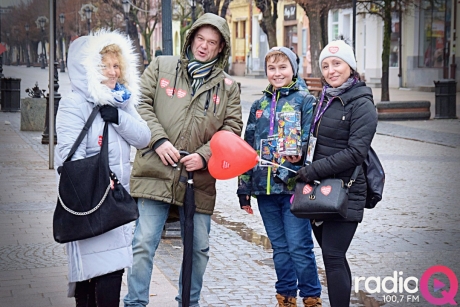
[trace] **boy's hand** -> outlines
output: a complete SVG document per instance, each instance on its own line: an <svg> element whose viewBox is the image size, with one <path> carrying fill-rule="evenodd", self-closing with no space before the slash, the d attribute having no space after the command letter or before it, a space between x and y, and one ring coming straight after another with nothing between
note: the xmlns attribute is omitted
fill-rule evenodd
<svg viewBox="0 0 460 307"><path fill-rule="evenodd" d="M287 160L291 163L293 164L299 162L301 160L302 156L298 155L294 156L290 155L291 156L285 156L286 160Z"/></svg>
<svg viewBox="0 0 460 307"><path fill-rule="evenodd" d="M240 205L240 208L244 210L249 214L253 214L253 211L251 207L250 200L250 196L248 195L243 194L239 194L238 196Z"/></svg>

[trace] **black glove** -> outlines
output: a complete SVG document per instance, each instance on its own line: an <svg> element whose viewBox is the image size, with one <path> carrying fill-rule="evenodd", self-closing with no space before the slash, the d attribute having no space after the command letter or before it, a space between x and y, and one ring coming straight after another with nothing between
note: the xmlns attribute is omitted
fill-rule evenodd
<svg viewBox="0 0 460 307"><path fill-rule="evenodd" d="M307 166L305 166L301 168L297 171L298 174L300 179L305 182L310 182L311 180L310 181L307 175Z"/></svg>
<svg viewBox="0 0 460 307"><path fill-rule="evenodd" d="M244 206L248 206L251 207L250 200L250 195L242 194L238 194L239 201L240 205L240 207L242 210Z"/></svg>
<svg viewBox="0 0 460 307"><path fill-rule="evenodd" d="M101 117L102 117L104 121L114 123L118 125L119 124L118 113L118 109L115 107L109 105L105 105L101 107L99 111L100 111Z"/></svg>

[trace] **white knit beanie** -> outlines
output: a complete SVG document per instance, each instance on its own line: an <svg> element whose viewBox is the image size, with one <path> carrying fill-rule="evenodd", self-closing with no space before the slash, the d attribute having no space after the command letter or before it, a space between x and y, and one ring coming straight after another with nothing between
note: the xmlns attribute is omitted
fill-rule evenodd
<svg viewBox="0 0 460 307"><path fill-rule="evenodd" d="M322 62L325 58L330 57L337 57L345 61L355 72L357 66L355 56L352 47L350 46L342 40L331 41L328 45L326 45L320 54L319 60L320 70L322 70Z"/></svg>

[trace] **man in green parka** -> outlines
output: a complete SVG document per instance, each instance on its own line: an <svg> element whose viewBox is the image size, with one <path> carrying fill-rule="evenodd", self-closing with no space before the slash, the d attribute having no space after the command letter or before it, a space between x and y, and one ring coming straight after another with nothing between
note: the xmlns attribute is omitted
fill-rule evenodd
<svg viewBox="0 0 460 307"><path fill-rule="evenodd" d="M147 149L137 151L132 171L130 184L132 197L138 198L140 216L136 223L133 244L133 266L128 272L128 293L124 299L125 306L147 306L149 299L149 291L154 255L160 241L163 228L171 206L177 206L183 227L183 203L186 187L187 171L194 171L194 187L196 210L194 221L193 261L190 300L190 306L198 306L203 282L203 277L209 257L209 237L211 218L215 205L216 197L215 179L207 171L207 162L211 155L209 143L213 135L220 130L228 130L240 136L243 126L238 85L224 70L230 54L230 33L226 20L214 14L207 13L200 17L192 26L188 34L180 56L168 56L156 57L144 72L141 78L141 101L138 109L140 114L150 127L152 137ZM181 307L181 281L176 299ZM179 150L188 151L191 155L181 158Z"/></svg>

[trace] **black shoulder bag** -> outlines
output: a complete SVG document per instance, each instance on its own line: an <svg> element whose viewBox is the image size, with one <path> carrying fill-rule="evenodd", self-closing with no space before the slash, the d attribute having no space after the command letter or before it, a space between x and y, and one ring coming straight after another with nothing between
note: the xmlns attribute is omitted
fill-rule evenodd
<svg viewBox="0 0 460 307"><path fill-rule="evenodd" d="M97 105L93 110L85 125L71 149L64 163L58 170L60 177L58 187L58 198L53 217L53 234L56 242L63 243L94 237L135 220L139 217L137 204L119 181L115 174L109 169L108 154L108 123L106 122L104 127L102 144L100 153L90 157L73 161L71 159L90 127L99 110Z"/></svg>

